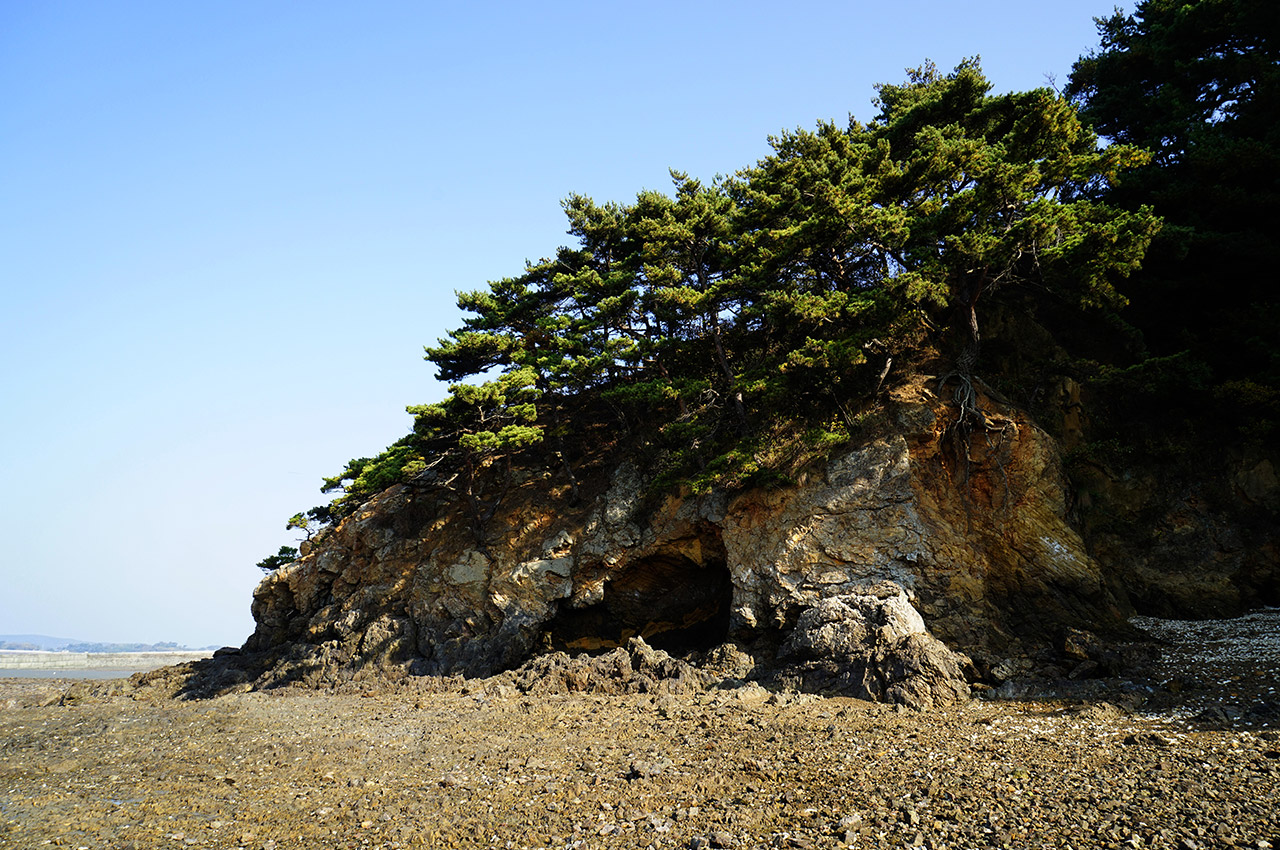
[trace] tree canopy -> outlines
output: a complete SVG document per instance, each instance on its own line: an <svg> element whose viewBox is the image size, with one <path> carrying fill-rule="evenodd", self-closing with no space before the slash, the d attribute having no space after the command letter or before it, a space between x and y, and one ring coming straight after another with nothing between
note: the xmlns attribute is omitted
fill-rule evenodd
<svg viewBox="0 0 1280 850"><path fill-rule="evenodd" d="M774 152L754 165L708 183L673 171L671 193L643 190L628 204L570 195L563 204L573 242L515 275L459 295L463 324L425 351L440 379L455 382L443 402L413 407L415 431L377 458L355 460L325 488L345 490L332 507L338 517L387 484L420 475L448 458L447 484L466 492L478 523L497 506L502 493L479 487L479 472L539 444L560 463L572 483L574 428L565 416L584 396L598 399L627 427L644 422L643 439L661 449L664 467L701 480L744 480L757 471L752 444L776 420L832 422L876 393L897 356L932 345L955 363L954 376L967 385L977 368L983 305L1018 286L1035 286L1086 310L1123 304L1117 283L1136 268L1160 223L1147 207L1119 208L1103 200L1122 172L1147 162L1146 153L1125 143L1102 146L1068 101L1049 89L995 95L975 60L944 74L930 63L909 73L906 83L878 87L878 114L866 124L853 120L784 132L770 140Z"/></svg>
<svg viewBox="0 0 1280 850"><path fill-rule="evenodd" d="M1134 304L1128 319L1141 329L1155 356L1184 353L1206 367L1217 381L1252 385L1240 396L1264 394L1280 401L1280 345L1275 330L1280 317L1274 283L1280 243L1280 79L1280 17L1270 0L1141 0L1132 14L1117 13L1097 21L1101 46L1075 63L1066 91L1095 129L1117 143L1138 145L1154 152L1150 163L1131 172L1106 194L1108 203L1132 209L1148 205L1167 221L1150 262L1129 288Z"/></svg>
<svg viewBox="0 0 1280 850"><path fill-rule="evenodd" d="M267 556L255 565L267 573L273 572L297 560L300 551L295 547L286 546L281 546L276 554Z"/></svg>

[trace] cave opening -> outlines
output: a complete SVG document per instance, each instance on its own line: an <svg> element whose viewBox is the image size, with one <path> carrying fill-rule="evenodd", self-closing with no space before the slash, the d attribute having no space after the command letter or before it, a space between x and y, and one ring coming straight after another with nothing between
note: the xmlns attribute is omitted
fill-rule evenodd
<svg viewBox="0 0 1280 850"><path fill-rule="evenodd" d="M549 624L546 638L552 649L573 652L591 652L607 650L623 645L629 637L640 636L653 647L678 655L712 648L728 640L732 594L732 581L727 565L721 560L700 564L681 555L656 555L633 562L605 584L603 601L582 609L563 608Z"/></svg>

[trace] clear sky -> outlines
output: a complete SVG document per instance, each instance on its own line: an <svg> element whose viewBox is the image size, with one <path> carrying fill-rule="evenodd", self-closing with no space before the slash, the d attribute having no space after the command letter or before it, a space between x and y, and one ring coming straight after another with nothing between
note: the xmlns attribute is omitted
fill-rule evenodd
<svg viewBox="0 0 1280 850"><path fill-rule="evenodd" d="M350 458L375 454L411 428L404 407L443 396L421 351L461 321L453 294L514 273L568 241L558 201L571 192L625 202L643 188L667 189L669 167L706 179L753 164L768 153L767 135L824 119L871 118L874 83L904 81L904 69L931 59L945 70L976 54L999 92L1040 86L1098 43L1092 17L1111 13L1115 0L923 2L473 2L74 2L11 0L0 5L0 359L0 634L41 633L87 640L239 644L252 632L250 605L259 560L295 538L283 528L288 515L328 500L317 488Z"/></svg>

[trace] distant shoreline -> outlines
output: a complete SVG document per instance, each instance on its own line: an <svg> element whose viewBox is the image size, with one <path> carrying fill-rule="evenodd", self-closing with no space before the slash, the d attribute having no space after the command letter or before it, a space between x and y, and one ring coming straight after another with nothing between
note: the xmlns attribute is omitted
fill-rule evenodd
<svg viewBox="0 0 1280 850"><path fill-rule="evenodd" d="M107 652L102 653L28 650L0 650L0 676L4 676L7 671L104 671L139 672L211 657L212 650L189 651Z"/></svg>
<svg viewBox="0 0 1280 850"><path fill-rule="evenodd" d="M0 668L0 685L6 681L21 680L42 680L66 682L72 682L89 680L100 681L115 679L126 679L140 672L148 672L140 670L39 669L12 669Z"/></svg>

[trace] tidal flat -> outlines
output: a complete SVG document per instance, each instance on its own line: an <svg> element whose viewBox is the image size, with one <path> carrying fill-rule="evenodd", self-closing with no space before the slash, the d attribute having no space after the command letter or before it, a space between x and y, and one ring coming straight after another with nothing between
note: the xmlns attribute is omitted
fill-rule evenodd
<svg viewBox="0 0 1280 850"><path fill-rule="evenodd" d="M328 693L294 687L188 700L118 682L0 679L0 846L7 848L387 848L430 847L543 848L813 848L866 847L1154 848L1269 847L1280 845L1280 732L1276 659L1267 657L1275 630L1242 618L1256 641L1233 644L1228 629L1214 631L1214 658L1204 659L1204 631L1168 629L1162 667L1148 683L1124 683L1089 699L976 699L959 706L922 713L850 699L768 691L752 683L681 696L526 695L476 680L432 690L414 681Z"/></svg>

